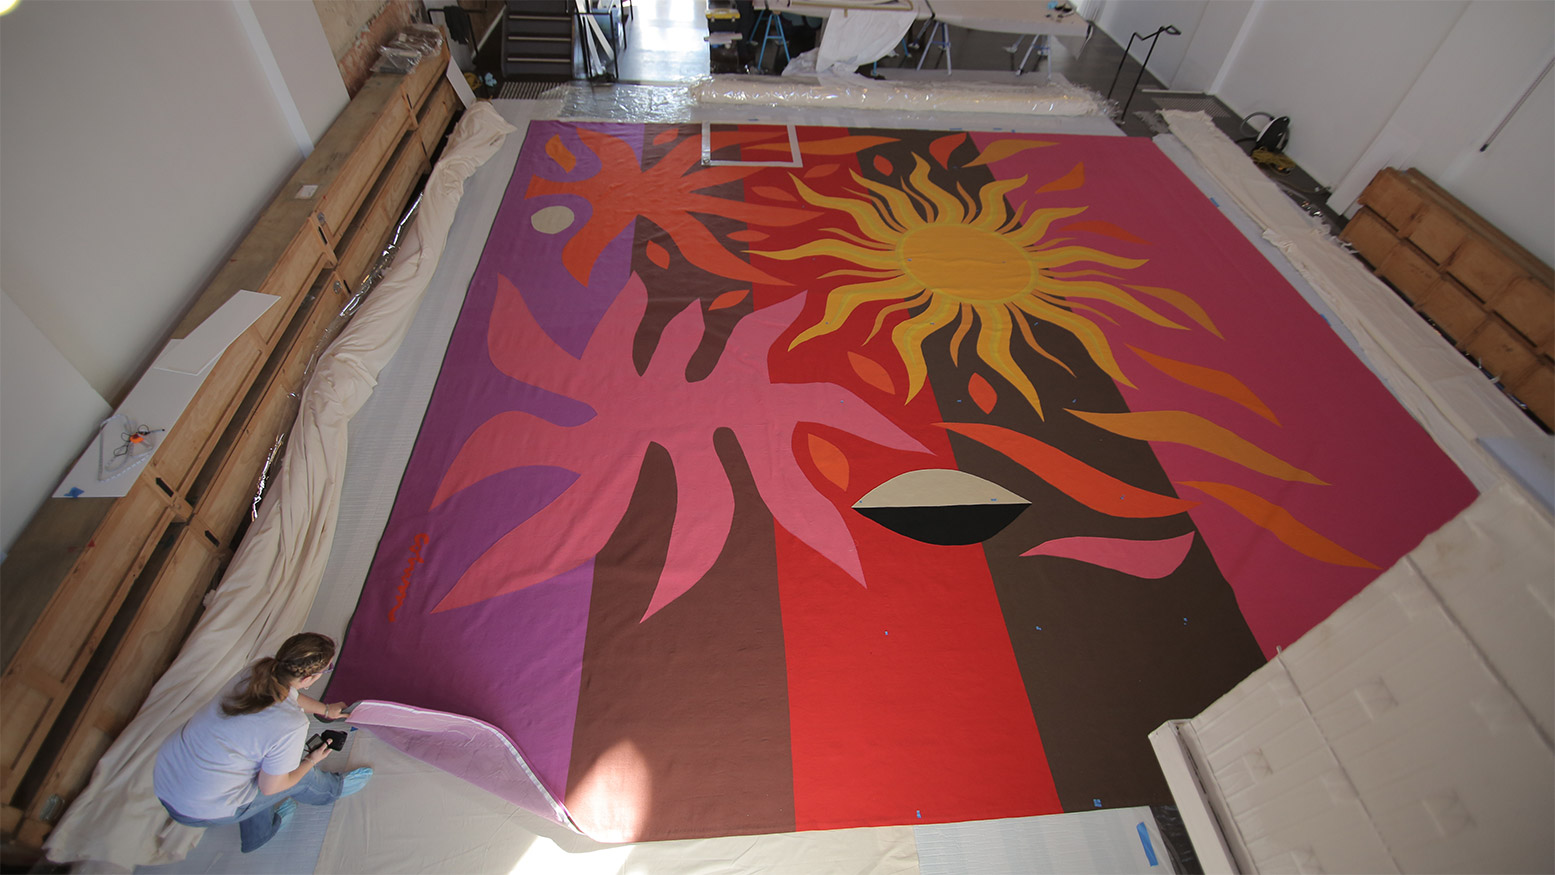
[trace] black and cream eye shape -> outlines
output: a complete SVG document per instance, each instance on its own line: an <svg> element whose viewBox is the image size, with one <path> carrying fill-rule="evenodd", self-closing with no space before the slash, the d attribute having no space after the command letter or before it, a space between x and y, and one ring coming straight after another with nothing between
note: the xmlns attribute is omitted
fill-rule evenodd
<svg viewBox="0 0 1555 875"><path fill-rule="evenodd" d="M861 515L896 533L925 543L948 546L980 543L998 534L1030 505L1029 501L997 484L968 473L951 469L922 469L901 474L881 484L862 497L852 506Z"/></svg>

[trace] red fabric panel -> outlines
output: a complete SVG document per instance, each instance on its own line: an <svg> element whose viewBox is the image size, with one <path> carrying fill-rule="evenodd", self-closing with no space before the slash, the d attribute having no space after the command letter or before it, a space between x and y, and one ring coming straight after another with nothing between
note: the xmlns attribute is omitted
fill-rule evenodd
<svg viewBox="0 0 1555 875"><path fill-rule="evenodd" d="M1060 812L1061 808L980 545L948 548L910 542L862 520L853 526L865 567L873 570L866 589L779 528L777 550L789 689L796 826L801 829L967 820Z"/></svg>

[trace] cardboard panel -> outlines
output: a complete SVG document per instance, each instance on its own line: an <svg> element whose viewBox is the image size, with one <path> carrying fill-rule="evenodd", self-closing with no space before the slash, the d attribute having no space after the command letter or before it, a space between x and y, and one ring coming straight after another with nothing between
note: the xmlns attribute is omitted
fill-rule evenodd
<svg viewBox="0 0 1555 875"><path fill-rule="evenodd" d="M1522 401L1547 428L1555 424L1555 369L1547 358L1541 358L1538 366L1523 376L1514 384L1508 387L1518 399Z"/></svg>
<svg viewBox="0 0 1555 875"><path fill-rule="evenodd" d="M1487 240L1477 237L1466 240L1457 250L1450 263L1442 265L1445 269L1461 282L1467 289L1483 300L1487 300L1503 291L1515 280L1525 275L1524 271Z"/></svg>
<svg viewBox="0 0 1555 875"><path fill-rule="evenodd" d="M1439 264L1445 263L1468 238L1470 233L1467 227L1452 214L1438 206L1427 204L1420 209L1407 231L1407 238L1432 260Z"/></svg>
<svg viewBox="0 0 1555 875"><path fill-rule="evenodd" d="M1420 309L1450 337L1458 341L1468 337L1486 320L1486 314L1481 303L1463 287L1448 277L1441 277L1432 285L1427 298Z"/></svg>
<svg viewBox="0 0 1555 875"><path fill-rule="evenodd" d="M1465 351L1480 362L1482 366L1493 375L1520 377L1534 367L1537 361L1537 355L1527 341L1509 327L1498 316L1490 315L1481 327L1464 345Z"/></svg>
<svg viewBox="0 0 1555 875"><path fill-rule="evenodd" d="M1314 717L1402 870L1426 872L1548 870L1553 863L1547 817L1555 803L1555 791L1548 779L1555 759L1530 720L1424 582L1407 564L1401 564L1373 585L1363 612L1348 614L1328 646L1293 646L1284 658L1306 695Z"/></svg>
<svg viewBox="0 0 1555 875"><path fill-rule="evenodd" d="M1415 247L1407 242L1400 242L1377 267L1377 272L1411 301L1419 301L1428 295L1439 276L1436 266Z"/></svg>
<svg viewBox="0 0 1555 875"><path fill-rule="evenodd" d="M1491 303L1495 310L1515 329L1535 345L1546 343L1555 335L1555 297L1550 287L1529 277L1520 277L1512 282L1504 292L1494 298Z"/></svg>
<svg viewBox="0 0 1555 875"><path fill-rule="evenodd" d="M1555 789L1549 781L1555 762L1548 740L1555 684L1548 654L1555 645L1555 587L1548 575L1555 536L1546 517L1533 513L1512 487L1503 487L1485 498L1231 693L1191 722L1236 829L1264 871L1549 871L1555 860L1548 824L1555 809ZM1334 857L1323 845L1361 825L1374 828L1382 858ZM1280 826L1292 831L1283 843L1259 845ZM1348 817L1331 822L1332 810L1348 806Z"/></svg>
<svg viewBox="0 0 1555 875"><path fill-rule="evenodd" d="M1358 798L1279 658L1263 667L1191 723L1221 797L1234 822L1235 831L1257 871L1397 872L1383 843L1367 819Z"/></svg>
<svg viewBox="0 0 1555 875"><path fill-rule="evenodd" d="M1555 649L1555 582L1548 571L1555 566L1555 531L1548 518L1537 513L1514 487L1504 486L1486 494L1435 537L1427 539L1411 558L1455 619L1548 735L1555 735L1555 662L1548 658Z"/></svg>

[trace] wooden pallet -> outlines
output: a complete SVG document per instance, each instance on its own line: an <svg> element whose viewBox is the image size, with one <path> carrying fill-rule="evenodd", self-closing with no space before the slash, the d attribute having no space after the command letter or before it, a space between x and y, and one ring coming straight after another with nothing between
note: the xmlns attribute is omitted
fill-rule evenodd
<svg viewBox="0 0 1555 875"><path fill-rule="evenodd" d="M1416 170L1383 169L1358 198L1363 206L1341 234L1371 266L1465 353L1475 359L1549 429L1555 426L1555 295L1552 269Z"/></svg>
<svg viewBox="0 0 1555 875"><path fill-rule="evenodd" d="M279 438L295 417L295 396L316 353L339 325L341 309L368 276L460 105L445 72L447 48L406 74L379 74L368 81L282 188L170 336L182 339L242 288L275 295L281 300L228 348L124 498L49 499L16 541L0 569L5 674L0 677L0 821L8 852L36 851L64 809L84 787L97 760L133 717L153 684L175 657L246 528L259 476Z"/></svg>

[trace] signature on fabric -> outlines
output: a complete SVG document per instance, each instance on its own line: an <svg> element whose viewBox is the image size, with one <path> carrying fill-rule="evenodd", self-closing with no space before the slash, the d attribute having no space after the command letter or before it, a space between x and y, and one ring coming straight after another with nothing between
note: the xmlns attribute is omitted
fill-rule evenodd
<svg viewBox="0 0 1555 875"><path fill-rule="evenodd" d="M429 540L425 532L416 535L412 542L410 550L410 556L400 578L400 584L397 590L395 602L388 615L388 621L392 623L396 621L396 613L404 603L416 566L425 562L422 556L422 549Z"/></svg>

